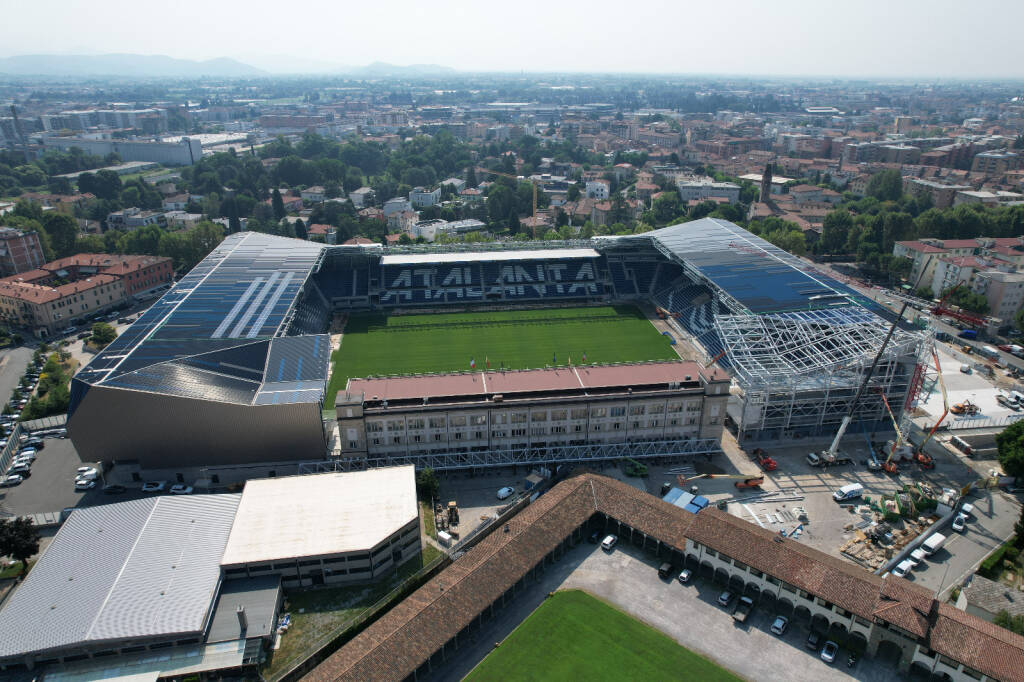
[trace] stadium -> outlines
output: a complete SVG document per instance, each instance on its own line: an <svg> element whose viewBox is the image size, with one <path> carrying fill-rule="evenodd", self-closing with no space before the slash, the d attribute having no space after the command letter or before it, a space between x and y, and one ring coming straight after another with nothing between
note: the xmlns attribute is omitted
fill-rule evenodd
<svg viewBox="0 0 1024 682"><path fill-rule="evenodd" d="M556 374L583 366L688 359L701 394L725 377L731 381L723 423L743 441L827 434L842 420L889 327L885 311L796 258L728 221L707 218L636 235L567 242L519 242L399 247L323 245L253 233L231 235L73 380L69 431L83 459L136 463L146 469L323 460L329 452L336 396L356 418L362 411L343 390L352 378L467 373L484 381L493 373L545 369ZM896 409L912 400L918 380L923 333L897 329L871 378L869 398L857 405L853 432L888 428L889 418L879 393ZM566 438L556 454L527 445L519 455L474 462L484 464L697 454L718 450L707 434L631 437L625 430L619 438L603 438L599 447ZM681 390L679 382L632 384L626 371L605 392ZM347 466L387 464L350 457ZM343 331L332 358L331 331ZM546 398L569 400L569 386ZM428 403L429 388L414 397ZM340 428L343 445L353 434Z"/></svg>

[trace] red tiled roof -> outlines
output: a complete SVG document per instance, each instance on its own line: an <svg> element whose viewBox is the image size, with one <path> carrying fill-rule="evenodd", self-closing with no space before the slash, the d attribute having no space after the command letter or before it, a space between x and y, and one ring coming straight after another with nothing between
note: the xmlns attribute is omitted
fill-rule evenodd
<svg viewBox="0 0 1024 682"><path fill-rule="evenodd" d="M488 536L320 664L304 678L310 682L345 680L399 681L408 677L593 514L603 513L676 548L684 549L687 537L870 620L884 620L922 639L933 650L999 680L1024 680L1024 638L931 598L931 593L901 578L880 578L849 563L710 507L693 514L619 481L589 473L564 480Z"/></svg>

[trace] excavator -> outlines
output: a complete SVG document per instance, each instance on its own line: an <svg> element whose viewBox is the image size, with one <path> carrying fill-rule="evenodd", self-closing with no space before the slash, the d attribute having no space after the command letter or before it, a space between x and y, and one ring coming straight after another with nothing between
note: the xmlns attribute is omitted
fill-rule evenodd
<svg viewBox="0 0 1024 682"><path fill-rule="evenodd" d="M978 414L980 412L980 408L968 399L965 399L964 402L955 404L949 409L953 414L971 416Z"/></svg>
<svg viewBox="0 0 1024 682"><path fill-rule="evenodd" d="M677 481L681 488L689 482L704 478L713 479L742 479L736 481L734 485L737 489L754 488L758 488L764 483L764 474L756 475L743 474L739 475L721 474L701 474L688 478L681 475L677 475Z"/></svg>

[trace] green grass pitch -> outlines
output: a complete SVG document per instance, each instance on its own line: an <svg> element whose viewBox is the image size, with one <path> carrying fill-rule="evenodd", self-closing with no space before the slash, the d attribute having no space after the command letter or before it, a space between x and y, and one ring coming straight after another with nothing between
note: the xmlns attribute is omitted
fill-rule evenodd
<svg viewBox="0 0 1024 682"><path fill-rule="evenodd" d="M467 371L473 358L477 371L489 368L525 369L572 363L586 364L678 359L667 338L659 333L637 308L630 306L589 307L392 316L372 315L354 316L347 323L340 348L332 355L333 368L328 396L344 389L349 378L388 375Z"/></svg>
<svg viewBox="0 0 1024 682"><path fill-rule="evenodd" d="M707 659L686 649L667 636L582 591L560 591L551 596L465 678L466 682L571 680L610 681L698 680L702 682L731 681L741 679Z"/></svg>

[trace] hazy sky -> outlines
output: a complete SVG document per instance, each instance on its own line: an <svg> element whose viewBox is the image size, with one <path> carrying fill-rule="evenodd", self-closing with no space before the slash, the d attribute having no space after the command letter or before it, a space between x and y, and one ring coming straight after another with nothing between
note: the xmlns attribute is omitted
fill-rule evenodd
<svg viewBox="0 0 1024 682"><path fill-rule="evenodd" d="M758 0L643 2L592 0L588 2L463 0L339 0L289 3L276 0L175 0L166 4L132 0L0 0L0 57L20 54L129 52L199 59L228 56L277 72L331 65L363 65L377 60L396 64L433 63L464 70L646 72L861 76L1024 77L1020 29L1024 22L1024 1L1018 0L865 0Z"/></svg>

